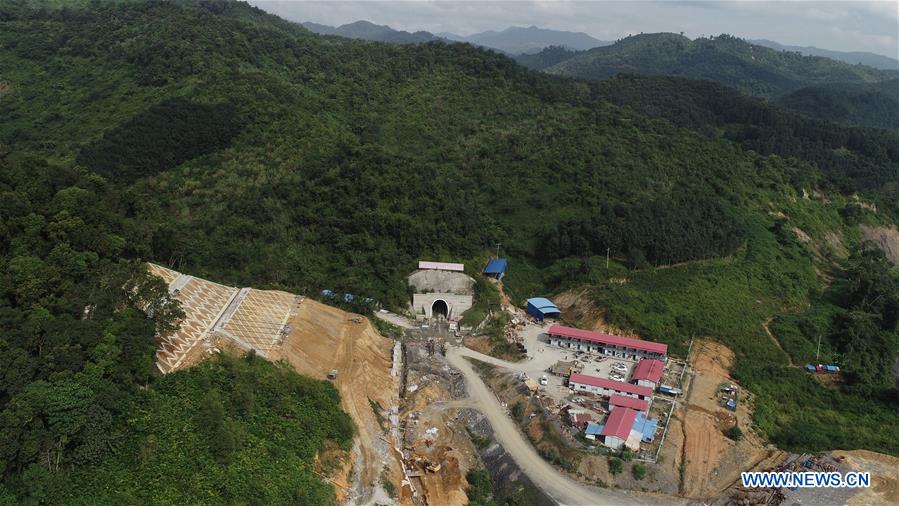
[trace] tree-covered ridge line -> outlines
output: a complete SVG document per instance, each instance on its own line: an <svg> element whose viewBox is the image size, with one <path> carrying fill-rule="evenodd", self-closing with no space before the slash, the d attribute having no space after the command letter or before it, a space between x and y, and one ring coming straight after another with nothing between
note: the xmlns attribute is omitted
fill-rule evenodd
<svg viewBox="0 0 899 506"><path fill-rule="evenodd" d="M677 77L717 82L751 95L768 98L784 107L812 117L845 124L897 130L896 113L899 90L895 72L841 62L825 58L771 49L726 35L692 40L676 34L657 33L628 37L612 45L585 51L572 51L558 47L549 47L538 53L519 55L515 60L529 68L572 77L606 79L620 74Z"/></svg>
<svg viewBox="0 0 899 506"><path fill-rule="evenodd" d="M668 75L716 81L758 96L776 97L803 87L815 84L841 82L877 82L895 77L892 73L861 65L853 65L823 57L806 56L793 52L784 52L753 44L739 38L724 34L713 37L692 39L672 33L656 33L631 36L620 40L609 46L598 47L572 56L547 69L551 73L576 77L599 78L610 77L622 72L652 75Z"/></svg>

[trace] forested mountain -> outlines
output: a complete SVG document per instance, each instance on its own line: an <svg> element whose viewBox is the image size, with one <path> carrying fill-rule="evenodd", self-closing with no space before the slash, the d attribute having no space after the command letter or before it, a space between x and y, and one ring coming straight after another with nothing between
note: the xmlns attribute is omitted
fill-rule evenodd
<svg viewBox="0 0 899 506"><path fill-rule="evenodd" d="M513 267L503 283L517 303L527 296L577 286L593 287L610 320L684 352L691 335L714 336L736 352L735 377L755 393L757 430L776 443L792 449L867 448L899 455L896 389L885 357L896 356L895 318L894 272L875 253L862 255L857 222L885 223L899 215L899 145L896 134L808 119L716 84L683 79L625 76L603 81L569 79L528 70L505 56L464 44L395 45L321 37L239 2L102 2L83 9L32 10L18 3L0 3L0 273L0 379L0 421L3 427L0 502L41 502L50 493L74 503L147 502L155 485L197 475L195 488L165 490L167 502L202 502L216 496L235 502L325 502L331 487L314 479L308 464L327 439L346 447L353 431L330 385L298 377L261 360L219 361L159 379L152 366L153 324L144 301L159 300L161 288L132 269L140 259L179 264L181 270L240 286L266 286L313 294L325 287L373 297L388 307L402 307L408 297L403 279L421 257L480 263L500 241ZM820 331L828 358L840 359L848 378L839 388L824 387L790 363L802 361ZM786 339L784 352L763 332L762 322L787 314L777 321ZM216 392L197 405L195 392ZM121 493L102 483L128 484ZM800 241L798 228L815 242ZM614 262L605 268L607 247Z"/></svg>
<svg viewBox="0 0 899 506"><path fill-rule="evenodd" d="M886 81L862 84L852 83L840 83L816 85L800 89L779 98L777 102L785 107L819 118L858 125L869 126L899 130L899 78Z"/></svg>
<svg viewBox="0 0 899 506"><path fill-rule="evenodd" d="M566 48L572 50L583 50L608 45L609 42L599 40L583 32L574 32L546 29L535 26L523 27L513 26L500 31L487 31L465 36L460 36L452 34L440 34L446 38L453 41L466 42L481 46L499 50L511 55L538 53L545 48L554 46Z"/></svg>
<svg viewBox="0 0 899 506"><path fill-rule="evenodd" d="M798 52L805 55L824 57L852 64L860 64L883 70L899 70L899 60L886 56L874 53L861 51L847 52L824 49L812 46L798 46L784 45L774 41L763 39L749 40L750 43L782 51L787 51Z"/></svg>
<svg viewBox="0 0 899 506"><path fill-rule="evenodd" d="M514 57L517 62L531 69L538 70L544 70L570 58L581 52L572 50L562 46L550 46L536 53L524 53Z"/></svg>
<svg viewBox="0 0 899 506"><path fill-rule="evenodd" d="M309 22L301 23L303 27L315 33L326 35L333 35L355 39L360 39L379 42L406 44L427 42L442 39L426 31L417 31L413 33L397 30L385 25L377 25L367 21L362 20L335 27Z"/></svg>
<svg viewBox="0 0 899 506"><path fill-rule="evenodd" d="M595 48L561 62L546 70L554 74L578 77L605 78L622 72L652 75L668 75L716 81L757 96L776 97L814 84L850 82L863 83L885 80L893 76L873 68L859 65L851 65L826 58L803 56L796 53L778 51L749 43L741 39L726 35L692 40L681 35L666 33L632 35L610 46Z"/></svg>

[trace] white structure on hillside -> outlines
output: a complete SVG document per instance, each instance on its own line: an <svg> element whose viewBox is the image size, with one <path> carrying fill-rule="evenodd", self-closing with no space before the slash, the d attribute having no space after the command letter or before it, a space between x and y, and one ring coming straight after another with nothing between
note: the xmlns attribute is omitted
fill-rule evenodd
<svg viewBox="0 0 899 506"><path fill-rule="evenodd" d="M462 272L464 268L463 264L455 264L420 261L418 269L408 276L408 284L412 290L411 309L417 318L438 319L443 319L451 321L458 321L463 313L472 306L475 280Z"/></svg>

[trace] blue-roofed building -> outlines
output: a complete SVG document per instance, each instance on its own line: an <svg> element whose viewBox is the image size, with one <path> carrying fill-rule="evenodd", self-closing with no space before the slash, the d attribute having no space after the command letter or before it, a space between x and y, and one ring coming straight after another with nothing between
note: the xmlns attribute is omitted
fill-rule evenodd
<svg viewBox="0 0 899 506"><path fill-rule="evenodd" d="M653 442L659 419L647 419L645 413L639 412L632 428L632 432L640 433L642 442Z"/></svg>
<svg viewBox="0 0 899 506"><path fill-rule="evenodd" d="M561 313L557 306L550 300L542 297L528 298L527 305L527 313L529 314L539 321L543 321L546 317L559 318Z"/></svg>
<svg viewBox="0 0 899 506"><path fill-rule="evenodd" d="M810 363L805 366L807 371L812 373L816 372L816 367Z"/></svg>
<svg viewBox="0 0 899 506"><path fill-rule="evenodd" d="M506 259L502 258L496 258L490 260L484 270L484 275L500 280L502 279L505 274L507 267L507 263Z"/></svg>
<svg viewBox="0 0 899 506"><path fill-rule="evenodd" d="M598 436L602 433L604 429L604 425L599 424L594 422L588 422L587 426L585 430L585 438L592 440L596 440Z"/></svg>

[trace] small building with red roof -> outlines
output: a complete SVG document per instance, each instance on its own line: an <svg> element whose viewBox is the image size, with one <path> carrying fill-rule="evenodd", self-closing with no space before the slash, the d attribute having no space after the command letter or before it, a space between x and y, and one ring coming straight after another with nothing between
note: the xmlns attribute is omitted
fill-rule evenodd
<svg viewBox="0 0 899 506"><path fill-rule="evenodd" d="M637 411L630 408L623 407L611 411L601 433L605 445L616 450L621 448L629 438L632 429L637 416Z"/></svg>
<svg viewBox="0 0 899 506"><path fill-rule="evenodd" d="M660 382L665 367L665 363L659 360L649 359L642 359L637 365L632 372L631 381L637 385L655 389Z"/></svg>
<svg viewBox="0 0 899 506"><path fill-rule="evenodd" d="M589 422L592 422L593 420L592 416L588 413L580 411L569 411L569 419L572 426L579 430L584 430Z"/></svg>
<svg viewBox="0 0 899 506"><path fill-rule="evenodd" d="M628 408L636 410L636 411L645 412L649 409L649 403L648 401L620 395L611 395L609 399L609 410L612 411L617 408Z"/></svg>

